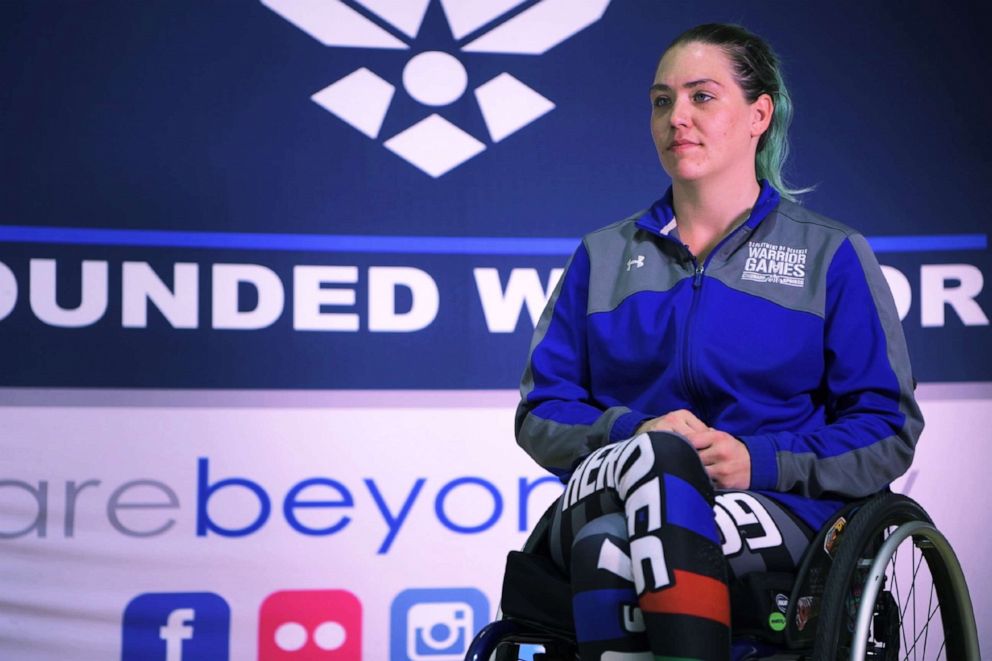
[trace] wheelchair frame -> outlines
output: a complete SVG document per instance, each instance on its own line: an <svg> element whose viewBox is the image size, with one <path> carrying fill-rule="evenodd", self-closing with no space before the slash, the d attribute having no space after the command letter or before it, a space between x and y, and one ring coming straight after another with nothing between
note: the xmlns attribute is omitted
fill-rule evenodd
<svg viewBox="0 0 992 661"><path fill-rule="evenodd" d="M803 556L790 597L785 647L770 658L820 661L878 659L886 661L910 656L900 656L900 644L916 652L921 635L925 653L930 621L939 608L946 646L945 659L977 661L981 658L972 604L960 564L945 537L936 529L923 509L909 497L885 492L845 507L820 530ZM519 644L544 644L547 659L576 659L575 635L562 626L568 618L559 613L524 619L505 614L476 635L465 657L467 661L515 661ZM925 561L933 581L924 634L906 639L904 628L910 617L900 610L913 598L913 625L916 626L915 595L917 571ZM890 592L890 582L899 590L894 571L898 551L908 540L913 546L913 579L905 605ZM549 512L537 524L524 546L524 554L541 556L542 545L547 543ZM797 607L803 594L815 605L806 615L810 628L797 627ZM811 580L826 569L826 580ZM931 608L934 590L937 598L937 609ZM832 543L827 540L829 533L837 538Z"/></svg>

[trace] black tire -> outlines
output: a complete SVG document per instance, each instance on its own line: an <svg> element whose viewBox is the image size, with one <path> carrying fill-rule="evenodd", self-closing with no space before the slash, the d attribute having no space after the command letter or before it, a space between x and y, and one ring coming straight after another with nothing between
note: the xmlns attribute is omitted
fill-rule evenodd
<svg viewBox="0 0 992 661"><path fill-rule="evenodd" d="M883 494L867 502L852 518L841 538L823 595L813 658L822 661L849 660L858 604L868 567L889 533L899 526L914 521L933 523L927 513L912 499L896 494ZM962 646L962 624L966 619L954 594L955 589L967 590L966 586L954 587L945 557L925 539L917 539L915 534L908 542L917 544L913 552L922 554L918 563L926 562L941 615L945 646L943 659L967 659ZM871 630L856 633L869 640L868 658L887 661L900 658L913 643L913 633L907 638L901 627L908 624L909 615L900 613L899 595L883 587L875 601ZM910 593L914 591L917 578L914 571Z"/></svg>

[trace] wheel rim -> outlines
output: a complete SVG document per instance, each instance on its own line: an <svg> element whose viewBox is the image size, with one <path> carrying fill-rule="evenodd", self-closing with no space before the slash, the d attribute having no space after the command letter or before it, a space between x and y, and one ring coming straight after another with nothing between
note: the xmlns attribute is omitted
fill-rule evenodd
<svg viewBox="0 0 992 661"><path fill-rule="evenodd" d="M883 531L885 540L875 553L865 553L875 558L858 561L856 586L848 598L849 615L848 632L861 631L868 634L851 641L850 659L867 659L919 661L953 658L977 658L977 635L969 635L968 617L973 624L970 601L957 561L943 536L927 522L911 522L898 527L890 526Z"/></svg>

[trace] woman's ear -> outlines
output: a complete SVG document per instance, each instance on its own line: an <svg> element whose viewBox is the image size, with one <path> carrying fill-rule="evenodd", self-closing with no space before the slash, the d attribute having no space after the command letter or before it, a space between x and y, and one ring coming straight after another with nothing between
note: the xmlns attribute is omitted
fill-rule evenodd
<svg viewBox="0 0 992 661"><path fill-rule="evenodd" d="M774 103L770 95L766 94L762 94L751 104L752 116L751 133L752 137L759 137L767 131L770 125L774 111Z"/></svg>

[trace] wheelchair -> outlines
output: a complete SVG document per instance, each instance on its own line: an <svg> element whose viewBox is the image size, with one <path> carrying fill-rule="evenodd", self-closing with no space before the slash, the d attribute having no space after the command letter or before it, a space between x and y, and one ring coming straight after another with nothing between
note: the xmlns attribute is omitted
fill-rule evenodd
<svg viewBox="0 0 992 661"><path fill-rule="evenodd" d="M980 657L977 631L969 592L957 556L921 506L906 496L885 492L845 506L820 530L807 549L795 575L749 574L731 584L732 629L736 658L800 661L934 659L978 661ZM467 650L466 661L517 661L521 644L544 646L534 660L559 661L578 659L571 610L571 590L567 577L551 562L548 539L551 515L556 504L544 514L520 552L510 551L504 578L500 618L481 629ZM751 650L748 656L738 652L746 647Z"/></svg>

